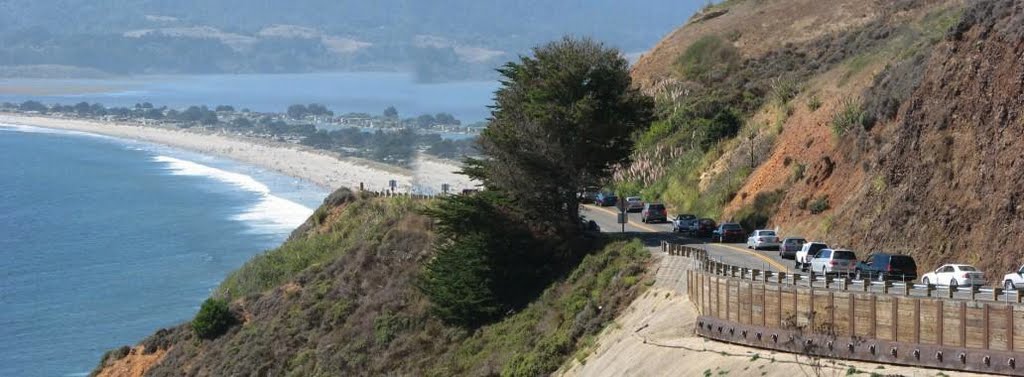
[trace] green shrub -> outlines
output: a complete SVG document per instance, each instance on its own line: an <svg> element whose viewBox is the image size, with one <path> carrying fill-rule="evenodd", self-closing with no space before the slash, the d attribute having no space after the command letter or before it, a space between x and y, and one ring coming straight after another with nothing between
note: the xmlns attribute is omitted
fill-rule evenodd
<svg viewBox="0 0 1024 377"><path fill-rule="evenodd" d="M847 132L858 127L866 127L871 121L869 116L863 109L861 103L852 99L846 99L843 103L839 111L834 115L831 123L833 132L836 136L841 137Z"/></svg>
<svg viewBox="0 0 1024 377"><path fill-rule="evenodd" d="M816 95L812 95L807 101L807 106L809 110L813 112L819 109L822 105L823 104L820 98Z"/></svg>
<svg viewBox="0 0 1024 377"><path fill-rule="evenodd" d="M813 214L819 214L829 209L830 207L829 203L828 198L823 196L816 199L812 201L809 205L810 212Z"/></svg>
<svg viewBox="0 0 1024 377"><path fill-rule="evenodd" d="M227 301L213 298L208 298L202 305L199 311L191 323L193 329L197 336L203 339L213 339L222 335L232 326L238 321L230 311Z"/></svg>
<svg viewBox="0 0 1024 377"><path fill-rule="evenodd" d="M794 80L787 78L777 78L770 81L769 101L773 104L779 107L783 107L799 93L799 88Z"/></svg>
<svg viewBox="0 0 1024 377"><path fill-rule="evenodd" d="M792 166L792 176L793 182L798 182L802 180L804 176L806 168L806 164L797 164Z"/></svg>
<svg viewBox="0 0 1024 377"><path fill-rule="evenodd" d="M740 209L736 214L736 220L746 229L761 229L765 227L770 219L775 213L784 195L782 190L770 192L762 192L757 194L752 203Z"/></svg>
<svg viewBox="0 0 1024 377"><path fill-rule="evenodd" d="M706 82L714 82L722 80L739 66L741 61L741 56L738 50L729 42L716 35L708 35L701 38L688 47L684 53L677 59L676 65L684 77L691 80Z"/></svg>
<svg viewBox="0 0 1024 377"><path fill-rule="evenodd" d="M537 236L524 214L498 191L488 190L474 195L449 197L438 201L436 205L424 211L436 221L439 236L434 245L437 254L427 264L419 279L418 287L430 300L434 313L448 323L466 327L476 327L498 319L510 310L516 310L529 303L572 264L572 255L560 245L554 236Z"/></svg>

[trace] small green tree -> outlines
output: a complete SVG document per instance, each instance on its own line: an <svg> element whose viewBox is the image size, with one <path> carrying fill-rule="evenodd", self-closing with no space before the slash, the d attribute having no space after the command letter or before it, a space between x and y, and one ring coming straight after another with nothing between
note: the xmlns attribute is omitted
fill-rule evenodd
<svg viewBox="0 0 1024 377"><path fill-rule="evenodd" d="M222 335L232 326L238 321L231 312L226 301L209 297L202 305L199 311L192 322L192 327L198 337L205 339L213 339Z"/></svg>

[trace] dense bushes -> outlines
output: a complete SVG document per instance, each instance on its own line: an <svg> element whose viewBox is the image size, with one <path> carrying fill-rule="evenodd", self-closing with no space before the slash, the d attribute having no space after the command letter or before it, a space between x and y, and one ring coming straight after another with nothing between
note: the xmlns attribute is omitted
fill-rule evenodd
<svg viewBox="0 0 1024 377"><path fill-rule="evenodd" d="M568 277L546 289L540 297L528 306L499 322L482 327L471 336L459 342L457 348L439 360L435 367L425 375L433 376L469 375L534 376L547 375L554 372L585 344L589 342L651 283L646 267L650 255L641 242L634 240L630 242L613 242L597 252L584 258Z"/></svg>
<svg viewBox="0 0 1024 377"><path fill-rule="evenodd" d="M225 333L230 327L236 323L236 319L230 310L226 301L209 297L202 305L199 311L192 322L192 327L197 336L204 339L213 339Z"/></svg>
<svg viewBox="0 0 1024 377"><path fill-rule="evenodd" d="M571 252L559 247L556 242L547 242L556 238L541 238L527 226L523 215L497 191L485 191L474 195L448 197L424 212L436 220L439 238L435 247L436 255L425 267L418 287L429 297L434 313L449 323L462 326L473 327L493 321L511 310L520 308L533 299L572 262Z"/></svg>
<svg viewBox="0 0 1024 377"><path fill-rule="evenodd" d="M752 203L744 207L736 213L736 220L746 229L762 229L767 225L769 220L776 212L782 199L785 195L785 191L774 191L772 192L762 192L757 194Z"/></svg>
<svg viewBox="0 0 1024 377"><path fill-rule="evenodd" d="M874 120L863 109L862 105L859 101L852 99L846 99L841 106L840 110L834 114L831 123L832 133L840 138L850 131L868 127Z"/></svg>
<svg viewBox="0 0 1024 377"><path fill-rule="evenodd" d="M694 42L676 61L677 67L682 75L688 79L697 81L708 82L720 81L737 68L742 62L739 52L731 43L715 35L707 35Z"/></svg>

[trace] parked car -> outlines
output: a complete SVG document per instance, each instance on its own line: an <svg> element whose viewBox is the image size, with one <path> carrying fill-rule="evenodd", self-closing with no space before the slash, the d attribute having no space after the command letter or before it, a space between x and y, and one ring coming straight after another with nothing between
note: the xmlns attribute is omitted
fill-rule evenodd
<svg viewBox="0 0 1024 377"><path fill-rule="evenodd" d="M763 248L779 248L779 238L774 230L755 230L747 240L747 247L756 250Z"/></svg>
<svg viewBox="0 0 1024 377"><path fill-rule="evenodd" d="M796 253L801 249L802 245L806 243L806 239L799 237L788 237L783 239L779 247L779 254L780 258L785 259L795 259Z"/></svg>
<svg viewBox="0 0 1024 377"><path fill-rule="evenodd" d="M702 218L691 224L690 233L696 237L710 237L717 228L718 227L716 223L713 219L707 218Z"/></svg>
<svg viewBox="0 0 1024 377"><path fill-rule="evenodd" d="M858 263L856 274L856 279L861 280L874 280L878 281L895 280L906 282L914 282L917 278L917 268L915 260L909 255L876 252L869 255L865 260Z"/></svg>
<svg viewBox="0 0 1024 377"><path fill-rule="evenodd" d="M1004 275L1004 289L1008 291L1011 290L1024 289L1024 264L1015 272Z"/></svg>
<svg viewBox="0 0 1024 377"><path fill-rule="evenodd" d="M581 229L584 231L596 232L600 232L601 228L597 222L593 220L588 220L584 218L581 218Z"/></svg>
<svg viewBox="0 0 1024 377"><path fill-rule="evenodd" d="M955 287L962 286L981 286L987 284L983 273L973 266L964 264L946 264L931 272L924 274L921 280L922 284L931 284Z"/></svg>
<svg viewBox="0 0 1024 377"><path fill-rule="evenodd" d="M803 244L800 250L796 253L795 260L795 268L799 270L806 271L810 264L811 259L816 255L818 251L829 248L829 246L822 242L808 242Z"/></svg>
<svg viewBox="0 0 1024 377"><path fill-rule="evenodd" d="M638 212L643 210L644 203L641 197L634 196L632 197L627 197L625 202L627 212Z"/></svg>
<svg viewBox="0 0 1024 377"><path fill-rule="evenodd" d="M667 222L667 210L663 204L659 203L645 203L641 212L641 219L643 223L662 222Z"/></svg>
<svg viewBox="0 0 1024 377"><path fill-rule="evenodd" d="M604 207L609 206L614 206L617 204L618 200L617 196L613 194L605 193L598 193L595 199L595 205Z"/></svg>
<svg viewBox="0 0 1024 377"><path fill-rule="evenodd" d="M847 250L822 249L811 259L810 268L812 271L820 273L824 275L851 275L856 271L857 259L856 255L853 251Z"/></svg>
<svg viewBox="0 0 1024 377"><path fill-rule="evenodd" d="M672 220L673 226L673 232L680 233L686 232L690 232L692 224L697 221L697 216L690 214L679 214Z"/></svg>
<svg viewBox="0 0 1024 377"><path fill-rule="evenodd" d="M589 188L580 193L580 202L586 204L593 203L597 203L597 198L600 194L598 190L593 188Z"/></svg>
<svg viewBox="0 0 1024 377"><path fill-rule="evenodd" d="M735 242L743 239L744 231L741 225L737 223L722 223L717 229L713 231L712 238L722 243L727 242Z"/></svg>

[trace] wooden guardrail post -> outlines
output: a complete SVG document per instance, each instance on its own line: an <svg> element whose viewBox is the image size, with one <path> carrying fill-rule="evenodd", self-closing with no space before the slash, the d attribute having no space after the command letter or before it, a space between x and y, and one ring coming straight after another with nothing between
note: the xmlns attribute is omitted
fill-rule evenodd
<svg viewBox="0 0 1024 377"><path fill-rule="evenodd" d="M936 325L936 343L939 347L944 345L943 339L944 333L944 300L936 300L936 311L935 315Z"/></svg>
<svg viewBox="0 0 1024 377"><path fill-rule="evenodd" d="M959 319L960 321L959 325L960 347L966 347L966 328L967 324L966 315L966 302L960 301Z"/></svg>
<svg viewBox="0 0 1024 377"><path fill-rule="evenodd" d="M1006 322L1007 326L1006 327L1007 332L1006 336L1007 342L1007 351L1014 351L1015 349L1014 345L1015 341L1014 336L1014 305L1007 305Z"/></svg>

